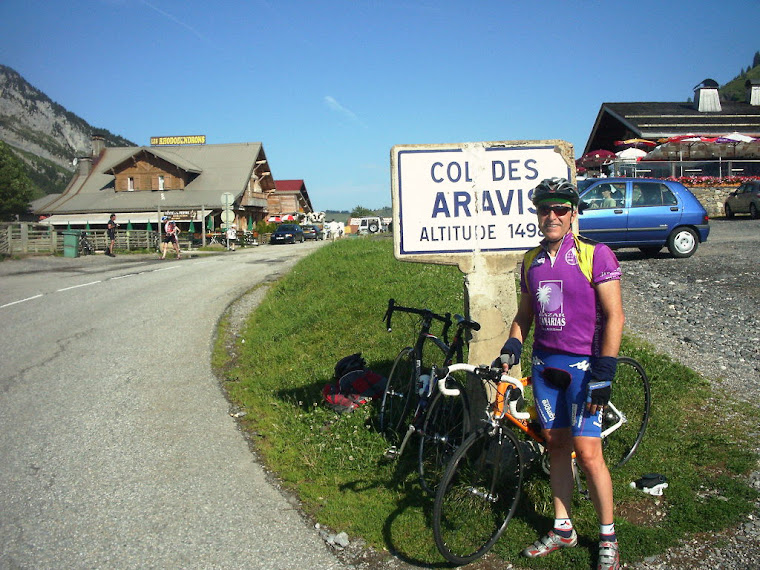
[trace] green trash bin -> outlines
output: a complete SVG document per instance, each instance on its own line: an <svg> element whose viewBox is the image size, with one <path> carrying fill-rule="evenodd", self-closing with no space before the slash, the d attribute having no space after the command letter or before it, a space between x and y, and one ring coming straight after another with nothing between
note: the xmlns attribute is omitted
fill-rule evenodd
<svg viewBox="0 0 760 570"><path fill-rule="evenodd" d="M79 257L79 240L81 232L80 230L63 230L64 257L75 258Z"/></svg>

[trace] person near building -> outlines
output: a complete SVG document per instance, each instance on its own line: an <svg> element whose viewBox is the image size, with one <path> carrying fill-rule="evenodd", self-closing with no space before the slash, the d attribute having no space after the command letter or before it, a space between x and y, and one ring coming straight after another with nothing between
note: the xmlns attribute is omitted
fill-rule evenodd
<svg viewBox="0 0 760 570"><path fill-rule="evenodd" d="M542 181L534 190L532 199L537 211L538 224L545 237L538 246L525 254L521 271L521 296L517 313L511 325L509 336L498 359L505 369L519 362L524 342L531 327L535 326L533 348L533 391L550 459L550 478L555 516L554 527L548 534L523 551L525 557L542 557L562 547L574 547L578 542L571 518L571 502L574 486L572 451L587 479L589 493L600 523L598 569L619 569L619 549L614 527L612 482L603 456L600 436L603 410L609 402L624 322L620 281L621 271L618 260L608 246L575 235L571 227L577 215L579 197L576 187L565 179L555 178Z"/></svg>
<svg viewBox="0 0 760 570"><path fill-rule="evenodd" d="M236 224L232 224L227 228L226 232L227 246L228 250L235 251L235 249L237 238Z"/></svg>
<svg viewBox="0 0 760 570"><path fill-rule="evenodd" d="M180 230L174 221L164 217L161 221L165 221L163 242L162 247L162 255L161 259L165 259L167 247L171 243L176 252L177 259L181 259L181 255L178 241L178 237Z"/></svg>
<svg viewBox="0 0 760 570"><path fill-rule="evenodd" d="M118 227L116 220L116 214L112 213L109 218L109 220L107 223L107 236L109 244L105 253L106 255L111 257L115 257L114 251L115 247L116 231Z"/></svg>

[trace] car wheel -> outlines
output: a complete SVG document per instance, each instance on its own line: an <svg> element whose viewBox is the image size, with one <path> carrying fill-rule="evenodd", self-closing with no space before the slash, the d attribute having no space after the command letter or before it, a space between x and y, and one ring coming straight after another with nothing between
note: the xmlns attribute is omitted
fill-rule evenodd
<svg viewBox="0 0 760 570"><path fill-rule="evenodd" d="M732 218L734 217L734 213L732 209L728 203L726 203L724 207L725 213L725 217L728 218Z"/></svg>
<svg viewBox="0 0 760 570"><path fill-rule="evenodd" d="M756 219L760 216L760 212L758 212L758 210L757 206L753 203L750 204L749 212L752 219Z"/></svg>
<svg viewBox="0 0 760 570"><path fill-rule="evenodd" d="M698 237L696 233L693 229L685 227L680 227L673 230L668 239L667 245L668 249L673 256L677 258L687 258L694 254L698 247L699 243Z"/></svg>
<svg viewBox="0 0 760 570"><path fill-rule="evenodd" d="M661 246L644 246L646 247L641 247L639 248L641 252L645 254L645 255L652 256L656 255L661 250Z"/></svg>

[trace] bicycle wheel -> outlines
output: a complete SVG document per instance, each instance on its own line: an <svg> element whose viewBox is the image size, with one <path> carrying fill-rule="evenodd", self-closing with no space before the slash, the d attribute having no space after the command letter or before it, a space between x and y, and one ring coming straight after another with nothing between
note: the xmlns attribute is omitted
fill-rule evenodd
<svg viewBox="0 0 760 570"><path fill-rule="evenodd" d="M416 403L416 388L414 360L414 351L410 346L401 350L397 356L391 369L383 396L379 416L379 427L381 432L385 434L388 439L396 443L400 440L399 434L405 424L405 420Z"/></svg>
<svg viewBox="0 0 760 570"><path fill-rule="evenodd" d="M457 388L460 392L459 396L446 396L438 390L427 410L420 437L418 466L421 485L425 491L431 494L435 493L436 488L449 461L469 433L469 407L463 384L454 379L449 379L447 383L447 388Z"/></svg>
<svg viewBox="0 0 760 570"><path fill-rule="evenodd" d="M519 443L510 429L499 427L495 429L489 427L471 434L459 448L447 466L437 491L433 514L433 528L435 541L438 549L449 562L459 565L467 564L484 555L494 545L506 528L517 507L521 492L523 473L523 462Z"/></svg>
<svg viewBox="0 0 760 570"><path fill-rule="evenodd" d="M617 429L603 438L603 445L605 460L610 468L620 467L626 463L636 451L645 433L650 413L650 389L648 379L642 366L634 359L627 357L619 357L616 374L612 384L612 406L607 407L603 415L603 432L618 422L621 418L624 422Z"/></svg>

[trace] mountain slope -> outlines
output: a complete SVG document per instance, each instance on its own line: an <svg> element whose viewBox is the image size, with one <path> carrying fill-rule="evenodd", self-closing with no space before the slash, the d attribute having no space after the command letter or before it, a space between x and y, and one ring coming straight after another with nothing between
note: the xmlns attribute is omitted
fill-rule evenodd
<svg viewBox="0 0 760 570"><path fill-rule="evenodd" d="M90 153L92 134L103 135L107 146L135 146L135 144L104 129L95 128L76 115L68 111L30 84L14 70L0 64L0 139L8 144L26 165L27 173L35 186L35 198L46 194L62 192L68 183L74 170L73 161L75 157Z"/></svg>

